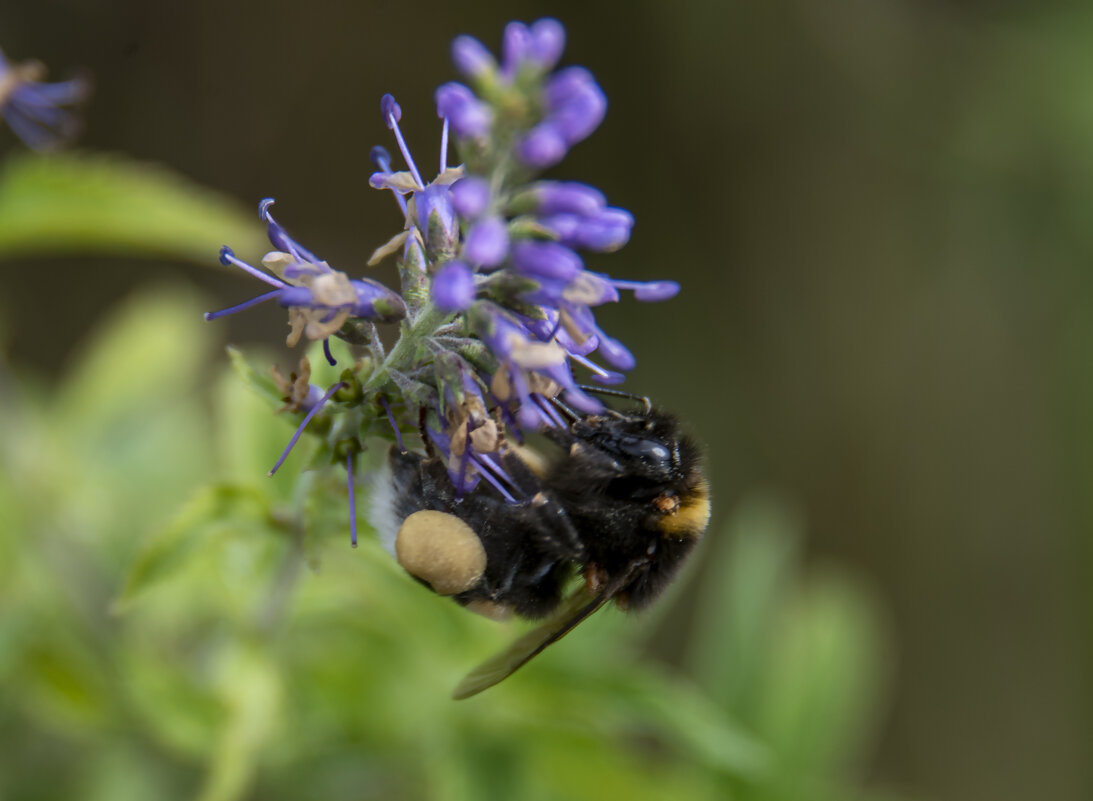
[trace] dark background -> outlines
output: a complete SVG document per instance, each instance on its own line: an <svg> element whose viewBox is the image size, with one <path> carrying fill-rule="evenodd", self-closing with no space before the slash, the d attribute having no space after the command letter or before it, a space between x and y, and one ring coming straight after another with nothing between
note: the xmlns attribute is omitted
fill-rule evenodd
<svg viewBox="0 0 1093 801"><path fill-rule="evenodd" d="M403 105L405 130L424 173L434 170L439 127L431 92L453 76L447 45L455 33L472 33L496 50L504 21L554 15L569 28L567 58L592 68L611 101L605 124L555 171L556 176L591 182L638 218L633 240L621 253L591 262L619 277L679 279L684 294L660 306L605 309L600 319L640 357L630 385L676 410L709 447L718 518L748 490L774 486L798 500L807 515L811 555L855 567L881 599L895 638L893 692L870 774L879 782L938 799L1090 798L1089 594L1093 471L1093 7L1051 2L908 2L904 0L500 3L290 2L9 2L0 6L0 44L12 59L39 57L58 75L86 66L97 81L81 146L165 164L248 205L274 195L280 221L339 268L353 273L400 225L392 199L367 187L369 147L393 144L379 117L379 96L391 90ZM39 261L6 279L1 301L14 328L11 358L49 374L62 370L68 352L113 301L147 282L183 281L201 286L217 308L255 294L252 280L214 268L187 265L95 258ZM219 324L226 341L275 343L284 323L278 309L261 309Z"/></svg>

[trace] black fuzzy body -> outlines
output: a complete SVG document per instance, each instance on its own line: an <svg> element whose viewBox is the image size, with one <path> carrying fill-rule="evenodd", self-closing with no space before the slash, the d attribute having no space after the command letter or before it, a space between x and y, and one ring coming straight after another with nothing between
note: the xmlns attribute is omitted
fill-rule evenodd
<svg viewBox="0 0 1093 801"><path fill-rule="evenodd" d="M560 447L543 475L536 475L513 453L503 457L503 466L522 492L523 500L513 505L484 481L458 499L443 463L438 459L392 449L390 456L396 519L401 520L419 510L428 509L458 516L476 532L486 552L486 571L476 585L454 597L460 604L483 601L510 608L518 615L531 618L546 616L558 606L566 580L577 571L582 572L591 589L607 588L620 605L633 610L647 605L666 587L704 529L705 517L694 530L675 531L657 499L686 498L706 490L696 446L680 434L677 422L668 414L653 409L640 414L607 413L579 418L566 427L548 430L546 436Z"/></svg>

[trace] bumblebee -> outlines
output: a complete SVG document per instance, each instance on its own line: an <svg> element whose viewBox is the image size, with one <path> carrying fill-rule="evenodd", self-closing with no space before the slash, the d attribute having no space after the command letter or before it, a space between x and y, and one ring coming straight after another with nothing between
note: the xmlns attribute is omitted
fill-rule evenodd
<svg viewBox="0 0 1093 801"><path fill-rule="evenodd" d="M677 419L644 401L643 410L627 413L609 409L594 415L579 415L559 403L566 425L544 431L560 453L544 463L517 449L502 449L499 461L521 502L513 503L485 481L458 498L442 457L390 450L387 476L377 485L371 518L385 543L412 577L472 610L500 620L512 614L545 622L467 676L454 693L456 698L469 697L501 681L610 600L630 611L648 606L667 585L706 529L710 510L709 491L698 446L681 432ZM565 587L576 573L584 579L579 588L566 597Z"/></svg>

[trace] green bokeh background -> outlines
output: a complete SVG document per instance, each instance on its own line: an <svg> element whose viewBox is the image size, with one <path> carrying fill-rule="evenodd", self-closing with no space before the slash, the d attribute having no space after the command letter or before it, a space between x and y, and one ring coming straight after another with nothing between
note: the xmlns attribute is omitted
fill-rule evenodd
<svg viewBox="0 0 1093 801"><path fill-rule="evenodd" d="M0 377L0 796L16 798L434 798L854 798L858 790L937 799L1084 799L1093 795L1089 636L1093 446L1093 6L1058 2L780 2L390 3L41 2L0 6L0 45L11 58L40 57L58 74L86 66L97 80L79 161L15 161L20 146L1 130L0 229L4 370ZM230 376L221 346L233 341L259 362L281 360L282 313L264 308L206 327L197 314L251 296L254 282L216 267L215 249L228 239L245 258L261 254L248 218L258 197L276 196L281 222L338 267L354 272L399 224L391 199L367 187L369 146L391 143L377 113L380 94L395 92L418 160L431 164L438 135L431 91L452 76L446 44L465 31L496 47L504 21L557 15L571 34L566 60L591 67L611 100L606 123L554 172L597 185L638 219L630 245L591 264L622 277L680 279L685 292L668 304L607 309L601 318L640 358L631 385L677 411L709 449L716 512L702 559L648 619L602 615L509 685L470 703L446 701L455 679L509 635L419 592L369 546L348 550L337 474L309 474L309 493L263 476L290 431ZM32 197L55 216L35 233Z"/></svg>

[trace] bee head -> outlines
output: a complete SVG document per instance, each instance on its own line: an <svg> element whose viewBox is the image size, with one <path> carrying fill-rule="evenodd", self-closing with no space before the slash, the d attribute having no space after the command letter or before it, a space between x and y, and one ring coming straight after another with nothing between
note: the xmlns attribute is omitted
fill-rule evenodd
<svg viewBox="0 0 1093 801"><path fill-rule="evenodd" d="M595 459L618 474L655 485L674 484L686 479L686 443L682 442L674 419L655 411L641 415L611 414L584 418L574 423L572 431L580 450L590 459Z"/></svg>

